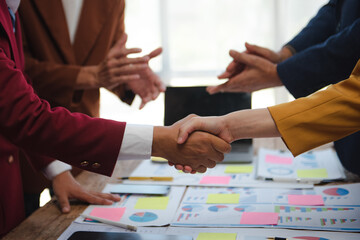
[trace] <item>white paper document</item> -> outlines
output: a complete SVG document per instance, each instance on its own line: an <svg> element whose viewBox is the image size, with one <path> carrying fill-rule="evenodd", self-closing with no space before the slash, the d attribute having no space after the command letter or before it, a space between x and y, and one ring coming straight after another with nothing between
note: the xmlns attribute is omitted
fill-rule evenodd
<svg viewBox="0 0 360 240"><path fill-rule="evenodd" d="M269 182L255 179L256 165L254 164L218 164L215 168L209 169L204 173L190 174L183 173L182 171L178 171L166 164L162 163L155 163L150 160L145 160L132 172L131 177L172 177L174 181L137 181L125 180L124 183L129 184L157 184L162 185L185 186L214 186L237 187L262 187L293 188L295 183ZM302 188L312 188L313 184L300 183L295 187Z"/></svg>
<svg viewBox="0 0 360 240"><path fill-rule="evenodd" d="M107 222L111 221L115 225L117 223L132 226L161 226L168 225L173 217L178 207L186 187L173 186L167 196L138 195L124 194L120 195L122 201L117 202L110 206L90 205L82 212L88 216L93 216L96 218L102 218ZM76 222L89 224L98 222L81 216L76 219ZM105 193L112 190L109 188L105 188Z"/></svg>
<svg viewBox="0 0 360 240"><path fill-rule="evenodd" d="M337 180L345 178L344 170L335 152L331 149L329 149L304 153L294 158L290 152L286 151L286 152L261 148L258 154L258 160L257 177L263 179L271 179L275 181L302 182L310 182L317 183L322 181Z"/></svg>
<svg viewBox="0 0 360 240"><path fill-rule="evenodd" d="M360 232L360 207L359 184L351 184L349 185L339 185L316 188L313 190L295 190L238 188L219 188L189 187L171 224L172 226L193 227L261 227L284 228L348 231ZM299 205L292 205L289 199L289 195L303 196L310 198L318 196L323 202L323 206ZM262 223L263 218L268 215L275 215L276 221L269 224ZM257 219L249 219L256 222L247 221L248 217L253 215L253 213L261 213Z"/></svg>

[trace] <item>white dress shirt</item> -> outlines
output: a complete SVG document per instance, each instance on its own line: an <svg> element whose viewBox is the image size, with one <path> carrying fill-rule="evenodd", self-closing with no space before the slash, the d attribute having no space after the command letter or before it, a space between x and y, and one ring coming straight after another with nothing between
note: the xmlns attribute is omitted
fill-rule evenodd
<svg viewBox="0 0 360 240"><path fill-rule="evenodd" d="M139 125L127 124L125 130L123 139L120 151L117 160L136 160L149 159L151 156L153 133L153 126L143 125ZM72 45L74 41L83 3L83 0L62 0L64 10L69 32L70 38ZM57 160L55 160L46 167L43 172L46 177L51 180L56 176L61 173L65 171L71 170L71 166L67 164Z"/></svg>

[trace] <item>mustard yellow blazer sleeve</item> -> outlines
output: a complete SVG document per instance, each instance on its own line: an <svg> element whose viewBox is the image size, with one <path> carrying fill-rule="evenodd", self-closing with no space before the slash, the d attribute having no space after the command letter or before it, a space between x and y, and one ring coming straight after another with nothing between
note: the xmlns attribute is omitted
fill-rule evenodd
<svg viewBox="0 0 360 240"><path fill-rule="evenodd" d="M292 102L282 104L268 108L285 143L294 156L298 155L304 152L329 142L337 140L360 130L360 59L356 65L352 73L348 79L331 86L324 90L304 98L300 98Z"/></svg>

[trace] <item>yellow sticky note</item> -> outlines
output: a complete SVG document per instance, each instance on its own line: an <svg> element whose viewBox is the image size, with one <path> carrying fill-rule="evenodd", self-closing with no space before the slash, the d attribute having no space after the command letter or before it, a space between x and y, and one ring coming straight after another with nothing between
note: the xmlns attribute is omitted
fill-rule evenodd
<svg viewBox="0 0 360 240"><path fill-rule="evenodd" d="M300 178L328 178L328 174L326 169L324 168L320 168L318 169L301 169L297 170L297 176Z"/></svg>
<svg viewBox="0 0 360 240"><path fill-rule="evenodd" d="M252 173L253 171L253 165L229 165L231 166L227 166L225 170L225 173Z"/></svg>
<svg viewBox="0 0 360 240"><path fill-rule="evenodd" d="M208 197L206 203L209 204L235 204L239 203L240 195L241 194L208 194Z"/></svg>
<svg viewBox="0 0 360 240"><path fill-rule="evenodd" d="M146 198L139 198L134 208L135 209L147 209L154 210L158 209L159 210L163 210L167 208L169 197L150 197Z"/></svg>
<svg viewBox="0 0 360 240"><path fill-rule="evenodd" d="M199 233L197 238L195 239L198 240L217 240L221 239L222 240L236 240L237 234L238 233Z"/></svg>

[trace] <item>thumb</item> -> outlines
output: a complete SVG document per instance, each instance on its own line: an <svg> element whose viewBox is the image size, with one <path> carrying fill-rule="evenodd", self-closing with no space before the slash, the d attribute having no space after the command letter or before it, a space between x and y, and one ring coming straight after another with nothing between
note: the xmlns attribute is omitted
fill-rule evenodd
<svg viewBox="0 0 360 240"><path fill-rule="evenodd" d="M121 48L125 46L127 41L127 39L128 37L126 33L123 33L120 38L115 44L114 47L119 47Z"/></svg>
<svg viewBox="0 0 360 240"><path fill-rule="evenodd" d="M198 121L194 120L194 118L191 119L181 126L180 126L179 130L178 139L178 144L182 144L185 143L189 135L193 132L197 130L201 130L201 123Z"/></svg>
<svg viewBox="0 0 360 240"><path fill-rule="evenodd" d="M57 197L62 213L69 213L70 211L70 204L68 198L69 197L65 194L61 194L57 195Z"/></svg>
<svg viewBox="0 0 360 240"><path fill-rule="evenodd" d="M227 82L224 83L216 86L209 86L206 88L207 92L211 95L221 92L225 92L227 88L226 89L227 85Z"/></svg>

